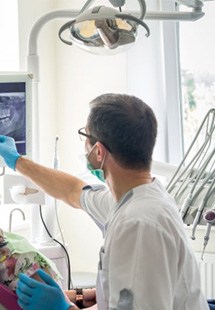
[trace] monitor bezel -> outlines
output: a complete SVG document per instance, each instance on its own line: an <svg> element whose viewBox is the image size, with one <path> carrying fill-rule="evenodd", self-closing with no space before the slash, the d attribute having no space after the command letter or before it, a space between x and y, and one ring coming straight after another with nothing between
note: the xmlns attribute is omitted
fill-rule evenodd
<svg viewBox="0 0 215 310"><path fill-rule="evenodd" d="M32 100L33 98L32 93L32 89L33 75L25 72L4 72L0 71L0 83L25 83L25 88L26 108L26 154L21 156L25 156L29 158L32 158L32 125L33 127L32 112L33 105ZM0 166L5 166L4 160L0 160Z"/></svg>

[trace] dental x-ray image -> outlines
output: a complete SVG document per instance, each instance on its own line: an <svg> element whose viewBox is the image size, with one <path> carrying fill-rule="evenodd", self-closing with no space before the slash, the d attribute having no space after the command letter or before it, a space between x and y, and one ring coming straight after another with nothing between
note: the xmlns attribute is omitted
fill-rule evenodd
<svg viewBox="0 0 215 310"><path fill-rule="evenodd" d="M20 154L25 155L26 153L26 94L25 90L26 86L24 82L11 82L4 83L0 83L0 135L4 135L9 136L14 138L16 143L17 149Z"/></svg>

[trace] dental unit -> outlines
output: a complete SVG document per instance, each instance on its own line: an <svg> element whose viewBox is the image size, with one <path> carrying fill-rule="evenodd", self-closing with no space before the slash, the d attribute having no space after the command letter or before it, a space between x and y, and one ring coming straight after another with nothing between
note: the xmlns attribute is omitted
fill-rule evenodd
<svg viewBox="0 0 215 310"><path fill-rule="evenodd" d="M209 239L211 228L215 223L214 218L215 181L215 109L210 109L206 115L195 137L183 159L175 173L167 186L167 190L174 198L179 206L179 210L184 223L191 227L191 239L195 240L196 236L195 237L196 230L198 225L207 225L206 232L204 239L204 246L202 256L203 257L205 249ZM198 145L198 150L195 155L191 155L196 144Z"/></svg>

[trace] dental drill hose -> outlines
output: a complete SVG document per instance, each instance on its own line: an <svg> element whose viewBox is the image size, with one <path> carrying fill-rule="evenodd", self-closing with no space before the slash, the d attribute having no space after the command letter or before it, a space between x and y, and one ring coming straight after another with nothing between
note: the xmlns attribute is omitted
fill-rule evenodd
<svg viewBox="0 0 215 310"><path fill-rule="evenodd" d="M180 213L182 219L184 219L184 217L185 217L190 206L192 201L192 197L193 199L191 192L184 202L181 208Z"/></svg>

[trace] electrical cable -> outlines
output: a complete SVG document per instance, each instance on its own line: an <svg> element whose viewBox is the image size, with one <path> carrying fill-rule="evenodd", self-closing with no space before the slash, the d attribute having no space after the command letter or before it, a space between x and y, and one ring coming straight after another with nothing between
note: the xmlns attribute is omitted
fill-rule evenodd
<svg viewBox="0 0 215 310"><path fill-rule="evenodd" d="M171 183L174 179L172 178L172 179L167 186L167 189L169 193L171 193L175 186L182 177L187 174L187 175L188 176L184 177L183 182L179 188L175 195L178 195L178 192L180 192L180 190L184 183L191 174L192 176L193 171L195 171L194 168L196 164L197 162L198 164L199 159L203 153L204 150L208 141L205 141L205 142L186 167L182 172L177 178L172 185ZM175 176L174 178L176 177L181 168L183 163L184 163L185 161L185 157L182 162L179 167L180 167L180 169L177 169L177 174L175 172ZM193 166L190 168L191 164ZM198 171L197 169L196 171ZM170 186L171 184L171 188ZM186 158L186 155L185 156Z"/></svg>
<svg viewBox="0 0 215 310"><path fill-rule="evenodd" d="M78 16L79 15L81 14L85 11L86 11L95 0L88 0L84 5L79 12Z"/></svg>
<svg viewBox="0 0 215 310"><path fill-rule="evenodd" d="M43 206L39 205L39 208L41 220L47 233L51 239L60 245L63 249L66 255L68 264L68 290L70 290L71 289L70 285L72 284L72 288L73 288L72 280L71 275L71 265L69 256L68 251L67 251L65 246L59 241L52 236L47 227L42 214L42 207Z"/></svg>
<svg viewBox="0 0 215 310"><path fill-rule="evenodd" d="M58 170L59 166L58 151L58 144L59 138L60 137L56 136L55 141L54 153L53 168L56 170ZM64 247L65 246L65 242L61 226L59 220L57 204L57 200L56 199L54 200L55 214L57 222L58 229L60 233L61 239L63 243Z"/></svg>
<svg viewBox="0 0 215 310"><path fill-rule="evenodd" d="M58 208L57 199L54 199L54 206L56 221L57 221L57 225L60 235L62 242L64 246L65 248L66 246L65 240L64 238L62 229L60 223L58 213ZM59 166L58 149L58 146L59 136L56 136L55 140L54 155L53 164L53 168L56 170L58 170ZM68 269L68 261L66 261L67 267ZM72 281L70 284L73 287Z"/></svg>
<svg viewBox="0 0 215 310"><path fill-rule="evenodd" d="M205 149L207 146L207 149L208 149L210 145L210 137L206 139L204 143L199 150L191 160L190 162L178 177L172 185L170 189L169 187L171 183L170 181L167 187L169 193L170 192L171 192L176 184L182 177L186 172L188 172L187 177L182 181L186 181L187 178L193 173L195 165L197 164L199 160L200 160L199 167L204 158L200 159ZM177 195L182 186L183 186L184 182L183 182L175 195ZM182 162L183 164L185 160L185 157ZM195 169L196 170L198 174L198 168ZM190 152L191 149L189 148L188 152ZM191 168L190 170L190 168L191 164L193 164ZM209 145L208 147L207 145L209 141ZM194 180L195 176L193 176L193 178ZM177 169L178 171L179 173L179 169ZM175 175L176 177L176 172ZM206 155L206 152L205 153ZM186 158L186 155L185 156Z"/></svg>

